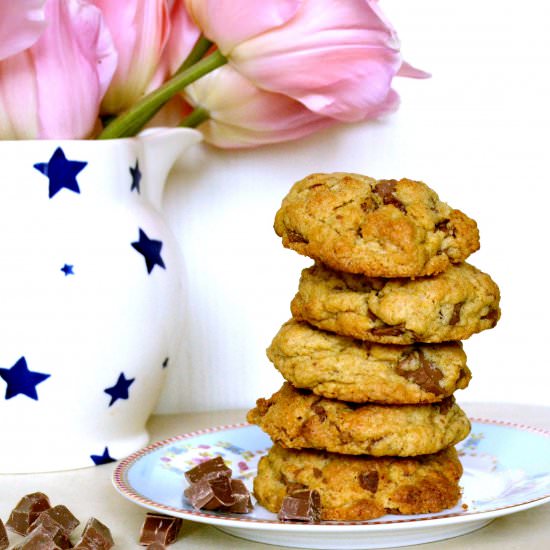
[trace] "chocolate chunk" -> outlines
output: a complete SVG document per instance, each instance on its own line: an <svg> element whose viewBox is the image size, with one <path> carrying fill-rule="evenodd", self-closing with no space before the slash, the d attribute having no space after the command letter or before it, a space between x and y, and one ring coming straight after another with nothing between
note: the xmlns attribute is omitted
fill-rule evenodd
<svg viewBox="0 0 550 550"><path fill-rule="evenodd" d="M292 243L308 243L309 241L300 233L296 231L291 229L287 229L287 237L289 242Z"/></svg>
<svg viewBox="0 0 550 550"><path fill-rule="evenodd" d="M190 484L195 483L203 479L213 479L221 477L225 477L229 478L232 474L232 470L228 468L221 456L218 456L214 458L203 462L191 469L185 472L185 478Z"/></svg>
<svg viewBox="0 0 550 550"><path fill-rule="evenodd" d="M362 488L371 492L374 493L377 491L379 482L379 475L377 471L372 471L368 472L364 472L360 474L359 479L359 483Z"/></svg>
<svg viewBox="0 0 550 550"><path fill-rule="evenodd" d="M34 529L21 540L17 545L13 547L13 550L60 550L60 548L53 539L50 532L42 525L41 525Z"/></svg>
<svg viewBox="0 0 550 550"><path fill-rule="evenodd" d="M153 543L161 543L163 546L173 544L176 540L180 530L182 522L181 518L178 518L161 514L147 513L141 528L139 543L142 545L149 545Z"/></svg>
<svg viewBox="0 0 550 550"><path fill-rule="evenodd" d="M231 506L236 503L232 493L230 479L227 477L221 477L216 479L202 479L186 488L184 494L195 509L199 509L214 510L223 506Z"/></svg>
<svg viewBox="0 0 550 550"><path fill-rule="evenodd" d="M299 521L311 523L319 523L321 516L321 505L319 492L315 490L304 489L296 491L284 497L281 508L278 514L279 521Z"/></svg>
<svg viewBox="0 0 550 550"><path fill-rule="evenodd" d="M320 421L323 422L326 420L327 416L326 410L320 405L317 402L310 407L317 416L318 416Z"/></svg>
<svg viewBox="0 0 550 550"><path fill-rule="evenodd" d="M460 320L460 314L463 304L463 302L459 302L461 303L454 304L452 315L449 321L449 325L453 326L457 324Z"/></svg>
<svg viewBox="0 0 550 550"><path fill-rule="evenodd" d="M380 180L374 188L374 192L380 196L382 200L385 205L392 205L400 210L405 213L407 212L405 207L402 202L397 199L394 194L396 189L396 180Z"/></svg>
<svg viewBox="0 0 550 550"><path fill-rule="evenodd" d="M24 496L12 511L6 523L7 526L15 532L21 535L26 535L30 525L36 520L40 513L50 508L51 506L49 499L44 493L36 492Z"/></svg>
<svg viewBox="0 0 550 550"><path fill-rule="evenodd" d="M420 350L414 350L398 363L394 371L399 375L416 384L426 391L440 396L443 392L438 382L443 378L442 372L430 362Z"/></svg>
<svg viewBox="0 0 550 550"><path fill-rule="evenodd" d="M450 410L454 404L455 400L453 396L449 396L441 401L439 404L439 409L441 414L446 415Z"/></svg>
<svg viewBox="0 0 550 550"><path fill-rule="evenodd" d="M242 480L234 479L230 479L232 495L235 500L234 504L230 506L221 508L224 511L234 513L242 514L251 512L253 510L253 506L249 492L246 486Z"/></svg>
<svg viewBox="0 0 550 550"><path fill-rule="evenodd" d="M43 511L37 519L29 528L29 534L35 530L40 529L44 532L47 532L51 538L59 548L66 550L67 549L72 548L72 544L69 538L69 532L65 531L62 525L52 518L48 513L48 511Z"/></svg>
<svg viewBox="0 0 550 550"><path fill-rule="evenodd" d="M74 548L82 550L108 550L114 546L114 542L110 531L108 527L92 516L87 522L85 526L81 537L77 544Z"/></svg>
<svg viewBox="0 0 550 550"><path fill-rule="evenodd" d="M57 523L64 532L68 535L80 524L79 520L74 516L66 506L62 505L56 505L42 512L34 522L30 525L29 532L37 524L44 521L46 516L47 516Z"/></svg>
<svg viewBox="0 0 550 550"><path fill-rule="evenodd" d="M495 324L498 319L499 313L497 309L490 309L490 311L484 316L480 319L493 321Z"/></svg>
<svg viewBox="0 0 550 550"><path fill-rule="evenodd" d="M0 518L0 550L4 550L8 548L9 544L9 541L6 529L4 524L2 520Z"/></svg>
<svg viewBox="0 0 550 550"><path fill-rule="evenodd" d="M147 546L146 550L166 550L166 546L163 544L159 542L153 542Z"/></svg>
<svg viewBox="0 0 550 550"><path fill-rule="evenodd" d="M375 336L400 336L405 333L405 329L404 325L400 324L400 325L380 327L375 328L370 331Z"/></svg>

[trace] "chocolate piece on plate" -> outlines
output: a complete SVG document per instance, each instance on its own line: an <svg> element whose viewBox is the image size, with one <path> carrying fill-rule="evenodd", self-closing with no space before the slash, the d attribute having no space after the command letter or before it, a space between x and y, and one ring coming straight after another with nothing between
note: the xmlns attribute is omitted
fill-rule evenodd
<svg viewBox="0 0 550 550"><path fill-rule="evenodd" d="M42 525L41 525L34 529L21 540L18 544L13 547L13 550L61 550L52 537L50 531Z"/></svg>
<svg viewBox="0 0 550 550"><path fill-rule="evenodd" d="M21 535L26 535L30 525L36 520L40 513L50 508L51 506L49 499L44 493L36 492L23 496L12 511L6 523L7 526L15 532Z"/></svg>
<svg viewBox="0 0 550 550"><path fill-rule="evenodd" d="M48 533L50 538L53 540L58 547L64 550L72 548L72 544L69 538L69 533L65 531L62 525L55 520L45 511L41 513L37 520L29 527L28 535L37 529L44 533Z"/></svg>
<svg viewBox="0 0 550 550"><path fill-rule="evenodd" d="M253 506L249 492L243 481L238 479L230 479L232 495L235 500L234 504L223 508L223 511L242 514L251 512L253 510Z"/></svg>
<svg viewBox="0 0 550 550"><path fill-rule="evenodd" d="M195 467L185 472L185 478L190 484L199 482L203 479L215 479L221 477L225 477L229 478L232 474L232 470L228 468L221 456L219 456L201 463Z"/></svg>
<svg viewBox="0 0 550 550"><path fill-rule="evenodd" d="M9 541L6 529L4 524L2 520L0 518L0 550L4 550L8 548L9 544Z"/></svg>
<svg viewBox="0 0 550 550"><path fill-rule="evenodd" d="M108 527L92 516L87 522L84 528L81 538L75 547L75 549L98 550L108 550L115 545L110 531Z"/></svg>
<svg viewBox="0 0 550 550"><path fill-rule="evenodd" d="M163 546L172 544L177 538L182 522L181 518L178 518L161 514L147 513L141 528L139 543L143 545L149 545L156 542L161 543Z"/></svg>
<svg viewBox="0 0 550 550"><path fill-rule="evenodd" d="M195 509L199 509L214 510L223 506L232 506L236 500L233 495L231 487L231 480L227 477L220 477L213 479L208 479L204 478L197 482L192 484L184 490L184 495Z"/></svg>
<svg viewBox="0 0 550 550"><path fill-rule="evenodd" d="M284 497L281 508L278 515L278 519L282 521L299 521L311 523L319 523L321 516L321 507L320 496L317 490L299 489Z"/></svg>

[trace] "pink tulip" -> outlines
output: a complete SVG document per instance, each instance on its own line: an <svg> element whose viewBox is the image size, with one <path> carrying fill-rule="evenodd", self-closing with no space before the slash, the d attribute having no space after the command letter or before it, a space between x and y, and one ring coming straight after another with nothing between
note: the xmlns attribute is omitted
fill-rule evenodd
<svg viewBox="0 0 550 550"><path fill-rule="evenodd" d="M228 148L252 147L267 144L297 139L335 124L335 120L310 111L300 103L283 95L265 91L259 89L230 67L226 65L203 77L185 89L185 98L195 107L199 107L207 111L209 118L198 127L206 141L218 147Z"/></svg>
<svg viewBox="0 0 550 550"><path fill-rule="evenodd" d="M111 80L116 65L116 56L109 32L104 25L100 11L94 6L82 0L47 0L45 10L47 25L38 40L29 48L0 62L0 138L9 139L55 138L65 139L90 137L97 125L100 102Z"/></svg>
<svg viewBox="0 0 550 550"><path fill-rule="evenodd" d="M101 111L105 114L116 114L134 104L147 91L156 72L170 31L170 25L167 0L91 0L100 9L113 38L118 55L118 64L110 86L102 102Z"/></svg>
<svg viewBox="0 0 550 550"><path fill-rule="evenodd" d="M428 75L409 66L404 67L395 30L379 10L376 0L221 0L185 0L189 13L208 39L214 42L236 70L263 89L287 95L319 114L348 122L363 120L378 113L388 99L393 77L401 73L410 77L424 77Z"/></svg>
<svg viewBox="0 0 550 550"><path fill-rule="evenodd" d="M29 47L36 41L42 32L45 26L44 4L46 0L3 0L0 4L0 60L16 54Z"/></svg>

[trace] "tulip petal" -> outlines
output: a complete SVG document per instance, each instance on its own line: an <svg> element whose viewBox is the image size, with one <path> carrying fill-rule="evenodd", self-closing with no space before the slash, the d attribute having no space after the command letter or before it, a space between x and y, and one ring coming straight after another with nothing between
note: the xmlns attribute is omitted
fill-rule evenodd
<svg viewBox="0 0 550 550"><path fill-rule="evenodd" d="M102 104L102 112L106 114L118 114L138 101L145 93L157 68L170 31L170 24L167 0L127 0L116 2L109 0L93 0L94 4L101 9L107 25L111 32L118 54L118 64L111 84Z"/></svg>
<svg viewBox="0 0 550 550"><path fill-rule="evenodd" d="M192 18L202 30L204 35L209 39L215 42L224 55L228 55L237 44L271 29L282 25L289 21L295 15L304 0L190 0L186 0L186 6Z"/></svg>
<svg viewBox="0 0 550 550"><path fill-rule="evenodd" d="M113 48L109 32L103 23L101 12L93 5L74 0L48 0L46 11L48 26L38 42L32 49L35 61L38 87L40 126L40 138L63 138L88 137L95 127L99 109L99 104L114 71L116 63L116 53Z"/></svg>
<svg viewBox="0 0 550 550"><path fill-rule="evenodd" d="M230 62L245 76L264 89L289 95L320 114L349 122L364 119L367 114L375 112L378 106L387 97L392 81L402 64L397 37L393 28L384 18L375 2L371 0L304 0L301 8L293 19L282 27L264 33L240 44L232 52Z"/></svg>
<svg viewBox="0 0 550 550"><path fill-rule="evenodd" d="M45 27L44 0L3 0L0 4L0 60L16 54L31 46L39 37Z"/></svg>
<svg viewBox="0 0 550 550"><path fill-rule="evenodd" d="M264 91L257 88L229 66L224 66L197 81L186 89L186 96L192 105L204 107L210 113L210 119L198 127L206 141L219 147L228 148L255 147L260 145L297 139L335 124L335 120L313 113L301 104L283 95Z"/></svg>

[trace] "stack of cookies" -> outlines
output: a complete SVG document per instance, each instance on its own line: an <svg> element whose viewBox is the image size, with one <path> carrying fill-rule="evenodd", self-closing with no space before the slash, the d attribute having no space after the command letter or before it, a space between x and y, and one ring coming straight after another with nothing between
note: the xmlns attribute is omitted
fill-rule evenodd
<svg viewBox="0 0 550 550"><path fill-rule="evenodd" d="M260 504L277 514L286 495L300 488L320 493L322 518L326 520L367 520L389 513L413 514L435 512L454 506L460 498L459 479L463 471L454 446L471 431L468 418L455 401L452 393L467 386L471 377L460 341L475 333L494 327L500 315L498 286L489 277L464 260L480 247L476 222L440 201L436 193L423 183L409 180L377 180L354 173L314 174L295 184L283 201L275 220L275 229L285 246L314 259L316 264L302 272L299 289L291 305L293 318L283 325L267 351L269 358L287 381L270 399L259 399L247 419L262 428L275 443L267 455L261 459L254 483L254 493Z"/></svg>

